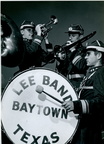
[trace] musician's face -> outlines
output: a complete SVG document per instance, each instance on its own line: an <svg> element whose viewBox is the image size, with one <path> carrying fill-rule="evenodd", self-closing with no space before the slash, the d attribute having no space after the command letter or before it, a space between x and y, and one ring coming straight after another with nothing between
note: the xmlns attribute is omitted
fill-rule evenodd
<svg viewBox="0 0 104 144"><path fill-rule="evenodd" d="M85 57L87 64L87 66L97 66L99 57L97 56L99 55L94 52L96 51L92 51L90 50L86 52L86 56Z"/></svg>
<svg viewBox="0 0 104 144"><path fill-rule="evenodd" d="M69 33L68 35L69 37L69 41L70 39L71 43L75 42L82 38L80 34L76 33Z"/></svg>
<svg viewBox="0 0 104 144"><path fill-rule="evenodd" d="M34 30L31 28L26 28L21 31L23 38L25 38L29 40L32 40L34 35Z"/></svg>

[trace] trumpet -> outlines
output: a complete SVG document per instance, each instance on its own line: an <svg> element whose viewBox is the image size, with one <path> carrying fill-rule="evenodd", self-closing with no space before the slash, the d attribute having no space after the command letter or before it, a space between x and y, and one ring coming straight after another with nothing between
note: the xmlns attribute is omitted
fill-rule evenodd
<svg viewBox="0 0 104 144"><path fill-rule="evenodd" d="M52 25L56 25L58 22L58 18L57 20L56 16L53 15L50 17L50 21L45 24L43 24L41 28L43 36L44 35L46 35L51 29L52 31L53 26L52 28Z"/></svg>

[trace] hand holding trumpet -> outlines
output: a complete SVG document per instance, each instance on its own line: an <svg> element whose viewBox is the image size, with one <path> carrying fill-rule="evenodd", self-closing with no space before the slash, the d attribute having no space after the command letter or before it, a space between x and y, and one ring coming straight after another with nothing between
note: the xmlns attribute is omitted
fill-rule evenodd
<svg viewBox="0 0 104 144"><path fill-rule="evenodd" d="M36 32L38 36L40 36L47 37L48 33L48 31L46 27L45 28L45 24L38 24L35 29Z"/></svg>
<svg viewBox="0 0 104 144"><path fill-rule="evenodd" d="M44 26L42 24L38 24L35 28L35 30L38 36L41 36L42 34L42 29L40 29Z"/></svg>
<svg viewBox="0 0 104 144"><path fill-rule="evenodd" d="M35 29L37 33L37 35L45 37L47 37L48 34L51 29L52 31L52 23L54 25L58 23L58 19L54 16L52 14L50 21L48 23L44 24L38 24ZM50 26L50 27L49 28L49 26Z"/></svg>

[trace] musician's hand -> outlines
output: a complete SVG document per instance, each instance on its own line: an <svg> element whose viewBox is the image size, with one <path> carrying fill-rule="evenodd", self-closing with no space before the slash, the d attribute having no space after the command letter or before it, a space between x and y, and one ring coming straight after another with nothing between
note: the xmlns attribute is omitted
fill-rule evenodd
<svg viewBox="0 0 104 144"><path fill-rule="evenodd" d="M42 24L38 24L35 28L35 32L36 31L38 36L41 36L42 34L42 27L43 25Z"/></svg>
<svg viewBox="0 0 104 144"><path fill-rule="evenodd" d="M73 101L64 101L62 105L65 109L69 112L74 110L74 105Z"/></svg>
<svg viewBox="0 0 104 144"><path fill-rule="evenodd" d="M46 33L44 33L44 38L45 40L48 39L48 32Z"/></svg>
<svg viewBox="0 0 104 144"><path fill-rule="evenodd" d="M47 38L48 40L48 32L49 34L48 28L45 27L45 24L43 24L42 27L42 35L46 41Z"/></svg>
<svg viewBox="0 0 104 144"><path fill-rule="evenodd" d="M45 36L44 34L44 39L46 44L49 44L48 35L48 34L47 32Z"/></svg>
<svg viewBox="0 0 104 144"><path fill-rule="evenodd" d="M66 46L70 45L71 44L73 43L71 41L67 41Z"/></svg>
<svg viewBox="0 0 104 144"><path fill-rule="evenodd" d="M57 52L57 56L60 60L64 60L66 58L66 54L64 53L59 52L58 54Z"/></svg>

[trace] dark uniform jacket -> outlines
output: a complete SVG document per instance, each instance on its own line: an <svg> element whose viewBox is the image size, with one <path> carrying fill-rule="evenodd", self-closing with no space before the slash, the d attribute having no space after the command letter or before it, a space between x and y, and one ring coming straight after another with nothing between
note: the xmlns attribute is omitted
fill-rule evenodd
<svg viewBox="0 0 104 144"><path fill-rule="evenodd" d="M104 66L100 69L99 70L97 73L96 78L95 76L94 90L95 95L99 96L104 98ZM104 105L103 103L102 113L101 117L102 127L102 144L104 144Z"/></svg>
<svg viewBox="0 0 104 144"><path fill-rule="evenodd" d="M97 83L96 78L98 75L99 72L99 76L102 82L103 79L104 80L104 73L102 75L102 72L100 72L100 67L90 68L86 76L82 82L81 87L81 89L79 93L79 99L78 101L74 101L74 113L78 113L79 114L79 118L80 122L79 121L79 126L75 135L73 138L72 144L102 144L101 140L102 140L101 134L102 116L104 108L104 89L102 94L102 89L100 92L95 90L95 84L96 86L98 85L99 90L101 89L100 86L100 82L98 82ZM103 80L103 84L104 84L104 82ZM103 71L104 72L104 69Z"/></svg>
<svg viewBox="0 0 104 144"><path fill-rule="evenodd" d="M83 45L78 45L74 51L69 51L71 50L66 51L66 59L59 62L61 63L58 65L56 65L56 69L59 70L57 71L67 77L71 83L72 83L75 88L78 88L83 78L86 73L87 68L86 63L86 61L84 57L85 57L85 47L81 46Z"/></svg>
<svg viewBox="0 0 104 144"><path fill-rule="evenodd" d="M33 66L37 67L41 67L42 66L42 62L48 63L52 58L53 60L53 52L50 52L46 51L43 49L42 48L40 44L39 42L38 44L38 41L29 42L29 41L25 39L24 42L24 55L22 61L19 66L19 70L22 71L29 68ZM52 45L51 43L46 45L46 49L50 49L51 48L52 50ZM38 38L39 40L39 37Z"/></svg>

